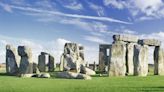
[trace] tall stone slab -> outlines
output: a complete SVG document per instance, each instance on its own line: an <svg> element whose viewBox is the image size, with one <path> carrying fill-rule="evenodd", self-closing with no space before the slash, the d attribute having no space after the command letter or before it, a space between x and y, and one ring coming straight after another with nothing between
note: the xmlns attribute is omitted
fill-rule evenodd
<svg viewBox="0 0 164 92"><path fill-rule="evenodd" d="M39 55L38 60L38 67L40 72L45 72L46 70L46 56L44 54L40 54L42 55Z"/></svg>
<svg viewBox="0 0 164 92"><path fill-rule="evenodd" d="M54 67L55 69L54 63L55 65L55 60L53 56L51 55L49 55L48 70L50 72L54 72Z"/></svg>
<svg viewBox="0 0 164 92"><path fill-rule="evenodd" d="M126 48L127 49L126 54L126 71L127 75L133 75L134 73L134 62L133 64L134 60L133 62L134 51L134 47L135 43L127 43Z"/></svg>
<svg viewBox="0 0 164 92"><path fill-rule="evenodd" d="M101 72L105 72L106 71L106 67L108 67L109 61L109 57L110 55L109 56L110 52L111 45L109 44L100 44L99 47L99 71Z"/></svg>
<svg viewBox="0 0 164 92"><path fill-rule="evenodd" d="M60 63L59 70L61 71L65 70L63 69L64 67L64 54L62 54L60 58Z"/></svg>
<svg viewBox="0 0 164 92"><path fill-rule="evenodd" d="M18 46L18 52L19 56L21 56L20 64L19 71L21 75L26 74L32 74L33 72L33 65L32 56L32 52L30 48L26 46Z"/></svg>
<svg viewBox="0 0 164 92"><path fill-rule="evenodd" d="M147 76L148 72L148 46L146 45L140 46L142 45L134 45L134 75L137 76Z"/></svg>
<svg viewBox="0 0 164 92"><path fill-rule="evenodd" d="M154 75L164 75L164 51L161 47L157 46L156 45L154 52Z"/></svg>
<svg viewBox="0 0 164 92"><path fill-rule="evenodd" d="M19 71L17 63L18 61L18 57L17 59L18 56L16 52L16 49L10 45L6 45L6 70L7 74L13 75L17 75L18 73L18 69Z"/></svg>
<svg viewBox="0 0 164 92"><path fill-rule="evenodd" d="M125 60L126 50L126 46L123 44L112 44L110 52L110 56L109 71L109 76L125 76L126 71Z"/></svg>

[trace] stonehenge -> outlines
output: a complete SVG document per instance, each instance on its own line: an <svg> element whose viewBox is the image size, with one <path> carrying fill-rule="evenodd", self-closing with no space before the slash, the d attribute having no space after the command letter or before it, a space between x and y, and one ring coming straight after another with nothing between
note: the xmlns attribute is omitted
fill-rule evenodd
<svg viewBox="0 0 164 92"><path fill-rule="evenodd" d="M113 43L111 44L100 44L99 47L99 71L101 71L105 70L105 66L108 66L108 75L111 76L123 76L127 75L142 76L147 76L148 74L148 47L155 47L154 52L154 75L164 75L164 52L162 48L160 47L161 45L161 41L154 39L140 39L136 36L128 35L113 35ZM108 53L109 53L109 55L105 54ZM106 50L109 49L108 51Z"/></svg>
<svg viewBox="0 0 164 92"><path fill-rule="evenodd" d="M40 72L47 72L45 71L53 72L55 67L54 63L55 65L55 62L54 57L51 55L45 52L41 52L41 53L38 57L38 67Z"/></svg>
<svg viewBox="0 0 164 92"><path fill-rule="evenodd" d="M99 73L108 75L109 77L112 76L126 76L130 75L139 76L147 76L149 71L148 65L149 51L149 47L153 47L154 51L153 59L154 63L154 75L164 75L164 50L161 46L161 41L154 39L141 39L136 36L130 35L113 35L113 42L110 44L100 44L99 47L99 61L98 68L95 60L93 64L89 64L89 63L85 61L84 46L82 46L76 43L65 43L63 51L60 58L59 70L56 75L56 77L60 78L73 79L92 79L91 76L96 74L95 70L96 71L98 70ZM52 76L47 72L52 72L56 71L55 68L55 58L50 54L42 51L38 57L38 61L36 62L32 60L32 49L26 46L18 46L18 48L17 49L10 45L6 45L6 73L10 75L14 75L23 77L28 78L32 77L45 78L49 78Z"/></svg>
<svg viewBox="0 0 164 92"><path fill-rule="evenodd" d="M59 77L64 78L62 77L68 78L72 78L77 79L79 78L79 76L85 76L94 75L96 74L95 71L92 70L86 67L85 68L84 52L84 47L82 46L77 45L79 44L73 43L65 43L64 49L64 53L61 56L60 65L60 69L61 73L59 73ZM80 77L84 79L86 78L84 77Z"/></svg>
<svg viewBox="0 0 164 92"><path fill-rule="evenodd" d="M26 46L18 46L18 54L21 58L20 63L19 72L21 75L26 74L33 74L33 65L32 56L32 52L30 48Z"/></svg>
<svg viewBox="0 0 164 92"><path fill-rule="evenodd" d="M19 71L18 66L18 61L19 63L18 58L18 54L16 53L16 49L10 45L6 45L6 70L7 74L14 75L18 74Z"/></svg>

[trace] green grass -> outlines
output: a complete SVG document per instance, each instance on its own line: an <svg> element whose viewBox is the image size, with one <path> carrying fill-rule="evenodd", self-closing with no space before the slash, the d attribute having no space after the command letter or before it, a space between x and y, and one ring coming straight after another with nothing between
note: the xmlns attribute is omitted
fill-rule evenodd
<svg viewBox="0 0 164 92"><path fill-rule="evenodd" d="M149 75L150 76L144 77L128 76L124 77L97 77L99 76L91 77L94 79L90 80L85 80L67 79L62 79L56 78L54 77L49 79L35 78L21 78L12 76L8 76L3 73L0 73L0 92L164 92L164 76L153 76L151 72ZM4 70L0 70L1 71L5 72L4 71Z"/></svg>
<svg viewBox="0 0 164 92"><path fill-rule="evenodd" d="M3 74L1 74L0 79L0 92L157 92L155 91L161 92L159 91L163 92L164 90L164 76L157 76L139 77L130 76L126 77L93 77L93 79L91 80L86 80L64 79L52 78L48 79L32 78L20 78L12 76L7 76Z"/></svg>

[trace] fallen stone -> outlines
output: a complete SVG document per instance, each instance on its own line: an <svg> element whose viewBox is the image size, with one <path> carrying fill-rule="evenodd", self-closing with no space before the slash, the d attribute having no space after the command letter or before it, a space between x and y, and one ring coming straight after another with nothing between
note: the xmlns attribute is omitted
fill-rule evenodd
<svg viewBox="0 0 164 92"><path fill-rule="evenodd" d="M160 46L161 45L161 41L154 39L142 39L144 40L139 40L138 43L142 45L157 46Z"/></svg>
<svg viewBox="0 0 164 92"><path fill-rule="evenodd" d="M130 42L137 43L138 41L138 37L133 35L113 35L113 40L115 41L119 41Z"/></svg>
<svg viewBox="0 0 164 92"><path fill-rule="evenodd" d="M37 74L37 77L40 78L50 78L50 74L48 73L40 73L42 74Z"/></svg>
<svg viewBox="0 0 164 92"><path fill-rule="evenodd" d="M83 74L79 73L76 73L64 71L65 72L61 72L57 73L57 77L60 78L73 79L80 79L91 80L92 78L88 75Z"/></svg>

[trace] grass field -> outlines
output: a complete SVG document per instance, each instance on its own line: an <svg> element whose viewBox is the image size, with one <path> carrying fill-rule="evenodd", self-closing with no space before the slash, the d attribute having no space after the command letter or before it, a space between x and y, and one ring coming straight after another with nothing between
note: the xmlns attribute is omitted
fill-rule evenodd
<svg viewBox="0 0 164 92"><path fill-rule="evenodd" d="M153 76L149 75L148 77L136 77L132 76L124 77L93 77L93 79L91 80L86 80L64 79L52 78L48 79L32 78L22 78L11 76L7 76L3 73L1 73L0 76L0 92L164 92L164 76Z"/></svg>

